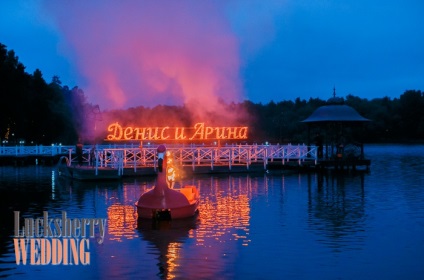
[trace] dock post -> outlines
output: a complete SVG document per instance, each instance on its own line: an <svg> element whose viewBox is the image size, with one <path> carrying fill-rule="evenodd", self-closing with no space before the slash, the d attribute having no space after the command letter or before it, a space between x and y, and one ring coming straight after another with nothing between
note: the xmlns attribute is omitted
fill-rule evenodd
<svg viewBox="0 0 424 280"><path fill-rule="evenodd" d="M95 165L96 165L95 170L95 174L97 177L98 173L98 169L99 159L98 161L99 156L99 152L97 151L96 150L95 157L95 161L96 159Z"/></svg>
<svg viewBox="0 0 424 280"><path fill-rule="evenodd" d="M192 170L195 171L195 152L192 147Z"/></svg>
<svg viewBox="0 0 424 280"><path fill-rule="evenodd" d="M69 165L72 165L72 149L67 150L69 151Z"/></svg>
<svg viewBox="0 0 424 280"><path fill-rule="evenodd" d="M300 167L301 163L301 158L302 156L301 151L301 147L299 143L298 146L298 164Z"/></svg>
<svg viewBox="0 0 424 280"><path fill-rule="evenodd" d="M249 170L250 158L251 153L250 155L250 149L248 149L246 162L247 168L247 170Z"/></svg>
<svg viewBox="0 0 424 280"><path fill-rule="evenodd" d="M134 168L134 172L135 174L137 170L136 165L136 161L137 153L135 149L133 149L133 160Z"/></svg>
<svg viewBox="0 0 424 280"><path fill-rule="evenodd" d="M211 170L215 169L214 168L213 161L214 163L214 154L212 149L211 151Z"/></svg>
<svg viewBox="0 0 424 280"><path fill-rule="evenodd" d="M231 172L232 157L232 151L233 151L232 147L230 147L229 158L228 163L229 161L229 169Z"/></svg>

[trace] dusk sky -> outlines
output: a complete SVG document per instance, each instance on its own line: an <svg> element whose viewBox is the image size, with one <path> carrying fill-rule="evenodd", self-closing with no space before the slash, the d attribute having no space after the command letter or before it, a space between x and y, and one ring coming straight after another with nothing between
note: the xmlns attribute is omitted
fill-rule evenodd
<svg viewBox="0 0 424 280"><path fill-rule="evenodd" d="M256 103L261 102L316 98L329 99L335 86L338 96L344 97L350 93L361 98L398 97L407 89L424 90L424 0L392 0L380 1L358 0L304 0L154 1L72 1L2 0L0 4L0 42L15 52L30 74L38 67L48 83L54 75L59 75L62 85L77 86L83 89L89 101L103 108L125 108L138 105L151 106L159 104L205 104L213 108L220 97L228 102L248 100Z"/></svg>

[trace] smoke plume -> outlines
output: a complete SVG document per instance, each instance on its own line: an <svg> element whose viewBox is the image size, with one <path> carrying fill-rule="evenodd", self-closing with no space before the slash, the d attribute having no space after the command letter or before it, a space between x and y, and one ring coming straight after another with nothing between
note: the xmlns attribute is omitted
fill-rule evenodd
<svg viewBox="0 0 424 280"><path fill-rule="evenodd" d="M48 12L54 17L57 27L63 35L64 46L70 56L75 57L78 68L87 81L81 85L90 101L100 105L101 109L119 109L137 106L174 105L184 105L194 114L201 118L207 116L207 112L220 112L220 100L225 102L240 101L242 97L239 73L240 69L238 42L226 17L223 5L216 1L49 1L44 4Z"/></svg>

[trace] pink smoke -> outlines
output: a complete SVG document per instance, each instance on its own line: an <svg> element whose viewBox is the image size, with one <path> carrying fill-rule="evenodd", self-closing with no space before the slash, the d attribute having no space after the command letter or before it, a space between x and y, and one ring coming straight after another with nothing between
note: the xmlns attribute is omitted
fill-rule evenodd
<svg viewBox="0 0 424 280"><path fill-rule="evenodd" d="M59 29L64 36L65 44L69 44L76 58L76 64L88 83L79 85L85 92L90 102L100 105L100 109L125 108L139 106L153 106L159 104L178 105L187 104L196 115L204 111L216 111L219 107L219 98L229 102L242 100L239 72L240 63L239 58L238 42L225 15L224 7L217 1L49 1L45 5L48 11L53 15Z"/></svg>

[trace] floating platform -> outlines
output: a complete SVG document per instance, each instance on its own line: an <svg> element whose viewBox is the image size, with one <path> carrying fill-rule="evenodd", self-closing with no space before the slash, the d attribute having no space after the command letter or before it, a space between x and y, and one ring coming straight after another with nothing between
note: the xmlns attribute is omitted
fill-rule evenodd
<svg viewBox="0 0 424 280"><path fill-rule="evenodd" d="M371 160L364 159L346 160L340 160L324 159L316 162L311 160L309 161L305 160L300 164L296 161L287 162L277 161L269 162L264 169L264 164L258 163L253 163L248 166L244 164L235 164L230 167L227 165L214 165L213 168L209 165L195 165L197 166L188 165L178 166L179 176L184 177L200 174L224 174L247 173L264 173L289 170L316 172L327 170L346 171L350 170L354 171L359 170L363 170L368 171L371 164ZM117 180L123 178L133 177L154 176L158 175L156 169L152 166L137 167L135 170L133 167L124 167L119 173L119 169L108 167L98 167L96 172L96 168L91 166L63 166L58 169L59 175L68 177L73 179L85 181L94 180Z"/></svg>
<svg viewBox="0 0 424 280"><path fill-rule="evenodd" d="M103 180L101 179L109 180L113 180L120 179L124 177L132 177L151 176L155 176L157 171L152 167L148 167L138 168L135 172L133 168L124 168L121 175L117 169L109 167L98 167L97 169L91 166L63 166L58 168L59 175L79 180Z"/></svg>
<svg viewBox="0 0 424 280"><path fill-rule="evenodd" d="M178 147L170 148L174 156L175 165L181 177L190 176L195 174L256 173L263 173L278 170L296 170L316 172L329 169L344 170L369 169L371 161L364 158L363 149L356 149L356 154L351 152L344 155L329 153L325 150L325 158L318 158L317 146L295 145L237 145L239 146L211 147L200 146ZM69 156L62 156L59 161L58 168L61 175L80 180L118 179L125 177L156 176L157 157L156 148L102 148L88 154L84 153L82 159L82 165L76 165L79 160L70 150Z"/></svg>
<svg viewBox="0 0 424 280"><path fill-rule="evenodd" d="M78 180L99 180L103 179L108 180L116 180L121 178L122 176L118 175L118 173L116 169L106 167L98 168L97 173L93 167L87 166L64 166L62 167L58 167L59 176L67 177Z"/></svg>
<svg viewBox="0 0 424 280"><path fill-rule="evenodd" d="M346 159L318 159L317 161L311 160L306 160L299 163L295 161L287 162L283 164L279 161L269 162L267 166L267 170L291 170L314 171L332 170L339 171L346 171L353 170L351 171L362 170L369 171L371 160L367 159L354 159L348 158Z"/></svg>
<svg viewBox="0 0 424 280"><path fill-rule="evenodd" d="M318 160L316 165L315 166L316 168L321 169L329 169L329 168L337 170L356 170L359 168L367 170L369 170L371 164L371 160L367 159L352 159L349 158L345 159L322 159Z"/></svg>
<svg viewBox="0 0 424 280"><path fill-rule="evenodd" d="M96 173L96 168L91 166L60 166L58 169L59 175L78 180L115 180L127 177L157 176L157 172L153 166L149 167L138 167L135 169L132 167L127 167L122 169L120 174L116 168L104 167L98 167ZM183 177L198 174L212 174L247 173L252 173L267 172L264 169L263 164L251 164L248 169L245 165L234 165L229 169L228 165L215 165L212 170L211 165L196 165L194 169L191 165L187 165L178 167L179 175Z"/></svg>

